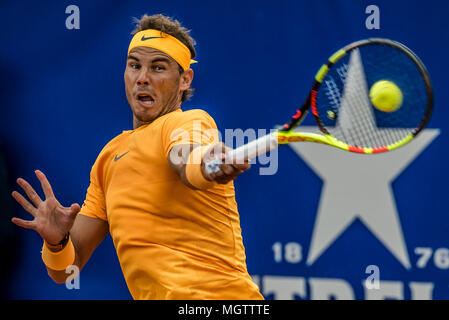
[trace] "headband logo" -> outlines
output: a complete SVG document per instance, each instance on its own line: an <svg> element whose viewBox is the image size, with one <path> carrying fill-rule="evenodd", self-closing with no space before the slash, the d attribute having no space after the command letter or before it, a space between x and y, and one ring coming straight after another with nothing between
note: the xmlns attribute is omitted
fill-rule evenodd
<svg viewBox="0 0 449 320"><path fill-rule="evenodd" d="M141 39L141 41L145 41L150 39L161 38L163 37L145 37L145 35L143 35Z"/></svg>

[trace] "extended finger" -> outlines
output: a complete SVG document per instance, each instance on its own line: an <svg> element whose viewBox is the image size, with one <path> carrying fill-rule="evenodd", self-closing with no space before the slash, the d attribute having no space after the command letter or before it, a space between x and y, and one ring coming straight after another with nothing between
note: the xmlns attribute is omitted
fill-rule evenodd
<svg viewBox="0 0 449 320"><path fill-rule="evenodd" d="M222 164L220 168L223 173L228 176L235 174L237 170L233 165Z"/></svg>
<svg viewBox="0 0 449 320"><path fill-rule="evenodd" d="M32 221L23 220L15 217L11 219L12 222L18 226L23 228L30 229L34 230L35 228L35 223L36 222Z"/></svg>
<svg viewBox="0 0 449 320"><path fill-rule="evenodd" d="M42 201L40 197L26 180L25 180L21 178L17 179L17 182L22 188L26 193L28 197L33 203L36 207L38 207Z"/></svg>
<svg viewBox="0 0 449 320"><path fill-rule="evenodd" d="M28 212L35 217L35 212L37 209L27 200L19 193L15 191L12 194L13 198Z"/></svg>
<svg viewBox="0 0 449 320"><path fill-rule="evenodd" d="M246 162L245 163L239 164L233 164L234 168L237 170L245 171L249 169L251 167L250 163Z"/></svg>
<svg viewBox="0 0 449 320"><path fill-rule="evenodd" d="M46 198L53 197L54 197L54 194L51 186L49 182L44 173L39 170L36 170L35 173L40 182Z"/></svg>

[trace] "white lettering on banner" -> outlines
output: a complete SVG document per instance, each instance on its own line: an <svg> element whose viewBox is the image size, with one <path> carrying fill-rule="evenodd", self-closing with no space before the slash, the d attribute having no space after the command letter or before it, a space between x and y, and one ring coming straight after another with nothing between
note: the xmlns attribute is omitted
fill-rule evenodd
<svg viewBox="0 0 449 320"><path fill-rule="evenodd" d="M434 284L432 283L414 282L410 282L409 285L411 292L411 299L414 300L431 300L432 298L432 293L434 288Z"/></svg>
<svg viewBox="0 0 449 320"><path fill-rule="evenodd" d="M352 287L347 281L340 279L309 278L310 292L310 300L351 300L355 299L354 293Z"/></svg>
<svg viewBox="0 0 449 320"><path fill-rule="evenodd" d="M295 242L289 242L284 245L280 242L273 243L272 249L274 253L274 260L276 263L280 263L284 261L293 264L301 262L303 257L302 252L302 247L299 243Z"/></svg>
<svg viewBox="0 0 449 320"><path fill-rule="evenodd" d="M403 287L404 287L403 283L398 281L380 281L380 288L377 290L372 290L365 287L365 300L374 300L395 299L400 300L404 299L403 291L404 291Z"/></svg>
<svg viewBox="0 0 449 320"><path fill-rule="evenodd" d="M274 300L292 300L297 298L315 300L340 299L344 300L363 299L370 300L393 299L404 299L408 288L410 293L410 299L415 300L431 300L433 296L434 283L430 282L409 282L408 285L404 282L398 281L379 281L379 289L374 290L370 289L365 286L365 280L361 281L361 285L364 293L364 297L355 297L354 289L350 283L345 279L327 278L311 278L267 275L263 276L253 275L253 279L257 279L262 284L261 288L261 292L264 296L273 295ZM307 291L307 281L309 285L309 291Z"/></svg>
<svg viewBox="0 0 449 320"><path fill-rule="evenodd" d="M306 298L306 282L304 278L294 277L272 276L263 276L263 282L264 294L267 295L274 294L275 299L280 300L293 300L295 295L299 296L302 300Z"/></svg>
<svg viewBox="0 0 449 320"><path fill-rule="evenodd" d="M428 247L416 247L414 251L419 257L416 263L416 266L421 269L425 268L433 263L436 268L441 269L449 269L449 248L441 248L435 249ZM433 261L431 259L433 255Z"/></svg>

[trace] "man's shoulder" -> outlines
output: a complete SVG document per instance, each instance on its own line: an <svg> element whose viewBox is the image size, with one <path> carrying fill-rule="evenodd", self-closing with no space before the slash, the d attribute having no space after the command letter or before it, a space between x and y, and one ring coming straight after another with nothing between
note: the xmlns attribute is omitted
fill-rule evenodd
<svg viewBox="0 0 449 320"><path fill-rule="evenodd" d="M105 147L108 146L120 144L123 140L124 139L133 131L131 130L124 130L124 131L113 138L105 145Z"/></svg>
<svg viewBox="0 0 449 320"><path fill-rule="evenodd" d="M200 120L215 123L214 119L212 117L209 113L202 109L191 109L186 111L178 112L174 112L171 116L167 118L167 121L172 122L184 122L189 121Z"/></svg>
<svg viewBox="0 0 449 320"><path fill-rule="evenodd" d="M190 116L203 116L212 117L209 114L209 113L202 109L191 109L189 110L183 111L183 114Z"/></svg>

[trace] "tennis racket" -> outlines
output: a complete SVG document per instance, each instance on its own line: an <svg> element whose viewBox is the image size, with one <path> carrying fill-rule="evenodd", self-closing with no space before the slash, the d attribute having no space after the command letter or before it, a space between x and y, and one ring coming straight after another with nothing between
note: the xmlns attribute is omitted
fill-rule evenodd
<svg viewBox="0 0 449 320"><path fill-rule="evenodd" d="M409 49L399 42L378 38L371 38L352 43L334 53L316 74L312 88L305 102L282 128L233 150L226 155L225 161L230 163L234 160L241 161L252 158L269 151L281 144L304 141L324 144L352 152L364 154L373 154L391 151L413 140L425 126L429 119L433 106L433 90L427 70L418 57ZM293 131L303 120L310 109L322 134ZM210 174L220 170L221 159L214 159L206 164L206 169ZM372 89L384 83L390 84L390 89L381 89L379 94ZM388 109L382 108L383 98L388 103L395 102L397 107Z"/></svg>

